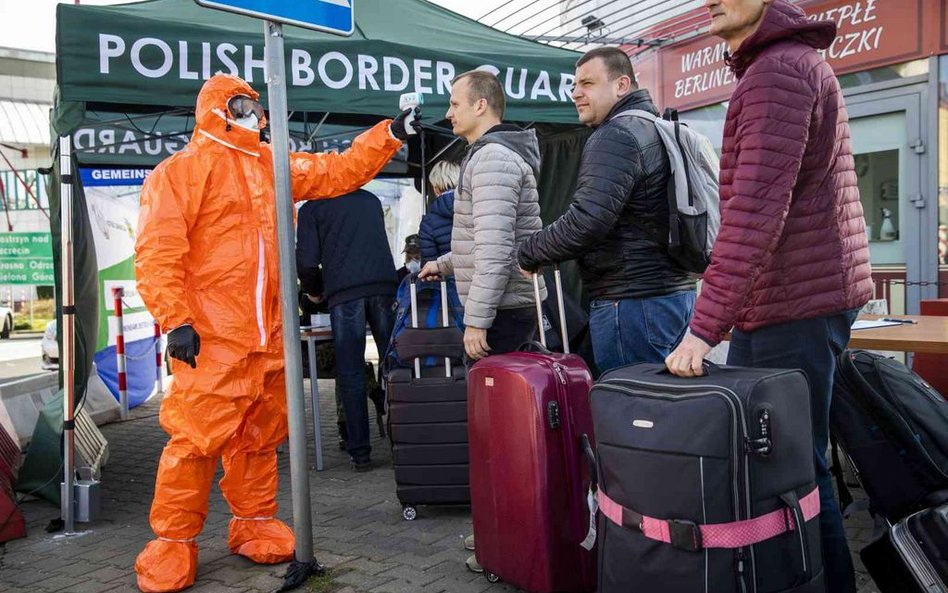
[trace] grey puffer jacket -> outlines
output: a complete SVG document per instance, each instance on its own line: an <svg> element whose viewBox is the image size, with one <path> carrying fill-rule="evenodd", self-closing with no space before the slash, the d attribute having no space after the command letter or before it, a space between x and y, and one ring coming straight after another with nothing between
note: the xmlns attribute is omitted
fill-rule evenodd
<svg viewBox="0 0 948 593"><path fill-rule="evenodd" d="M455 275L458 291L465 310L464 325L485 329L492 327L497 310L531 306L535 304L532 283L521 275L516 256L519 244L542 228L537 185L540 163L539 145L534 131L525 131L515 126L502 124L494 127L473 143L462 163L459 183L455 196L451 251L437 259L441 275ZM541 283L541 298L546 299L546 289Z"/></svg>

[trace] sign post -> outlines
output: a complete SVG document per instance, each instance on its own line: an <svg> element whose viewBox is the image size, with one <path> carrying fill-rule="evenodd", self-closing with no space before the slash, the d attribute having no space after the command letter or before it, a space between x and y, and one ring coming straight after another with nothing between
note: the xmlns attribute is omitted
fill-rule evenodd
<svg viewBox="0 0 948 593"><path fill-rule="evenodd" d="M306 452L306 429L296 284L295 243L289 162L289 137L283 23L343 35L350 35L354 30L353 0L298 0L291 2L276 0L194 0L200 5L264 19L265 46L275 188L284 351L293 515L296 544L294 561L288 569L281 592L304 584L311 574L322 571L313 554L310 493Z"/></svg>
<svg viewBox="0 0 948 593"><path fill-rule="evenodd" d="M292 213L293 209L289 172L288 130L283 33L281 24L267 21L265 25L269 108L273 150L274 176L276 191L277 228L279 247L281 303L283 315L283 343L285 359L292 498L293 504L294 530L296 537L296 561L302 563L313 562L310 494L306 454L305 421L299 329L299 320L297 315L295 245Z"/></svg>

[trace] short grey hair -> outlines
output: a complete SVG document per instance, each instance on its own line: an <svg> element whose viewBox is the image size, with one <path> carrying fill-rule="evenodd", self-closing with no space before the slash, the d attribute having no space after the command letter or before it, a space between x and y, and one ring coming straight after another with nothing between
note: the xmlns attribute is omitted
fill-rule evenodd
<svg viewBox="0 0 948 593"><path fill-rule="evenodd" d="M439 194L457 187L460 172L460 168L458 164L447 160L442 160L435 164L430 172L428 177L435 194Z"/></svg>

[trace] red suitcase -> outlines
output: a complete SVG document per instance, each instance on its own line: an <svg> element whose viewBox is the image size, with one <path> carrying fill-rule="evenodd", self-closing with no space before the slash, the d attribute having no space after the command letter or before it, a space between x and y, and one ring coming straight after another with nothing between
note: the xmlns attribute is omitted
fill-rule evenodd
<svg viewBox="0 0 948 593"><path fill-rule="evenodd" d="M580 441L585 433L591 440L593 428L589 400L592 378L586 363L577 355L552 353L536 346L529 351L487 357L473 365L468 378L468 408L471 497L476 556L491 583L501 579L530 593L588 593L596 590L596 551L581 547L590 525L587 495L590 480ZM557 293L562 311L562 288L557 270ZM539 297L538 282L534 275L535 293Z"/></svg>
<svg viewBox="0 0 948 593"><path fill-rule="evenodd" d="M27 536L24 518L16 504L16 497L14 487L19 469L20 455L20 449L18 443L11 438L1 424L0 427L0 543Z"/></svg>

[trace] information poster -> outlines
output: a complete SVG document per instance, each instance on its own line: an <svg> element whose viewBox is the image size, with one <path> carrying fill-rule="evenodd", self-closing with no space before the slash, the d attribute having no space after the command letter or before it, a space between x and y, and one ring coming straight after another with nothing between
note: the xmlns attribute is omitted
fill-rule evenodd
<svg viewBox="0 0 948 593"><path fill-rule="evenodd" d="M114 309L113 288L120 287L124 290L123 307L129 406L134 407L144 402L155 391L156 375L154 321L138 294L135 277L134 254L141 187L151 169L125 169L85 168L80 171L97 256L99 295L99 326L94 360L100 377L118 399L118 383L116 353L117 320Z"/></svg>

